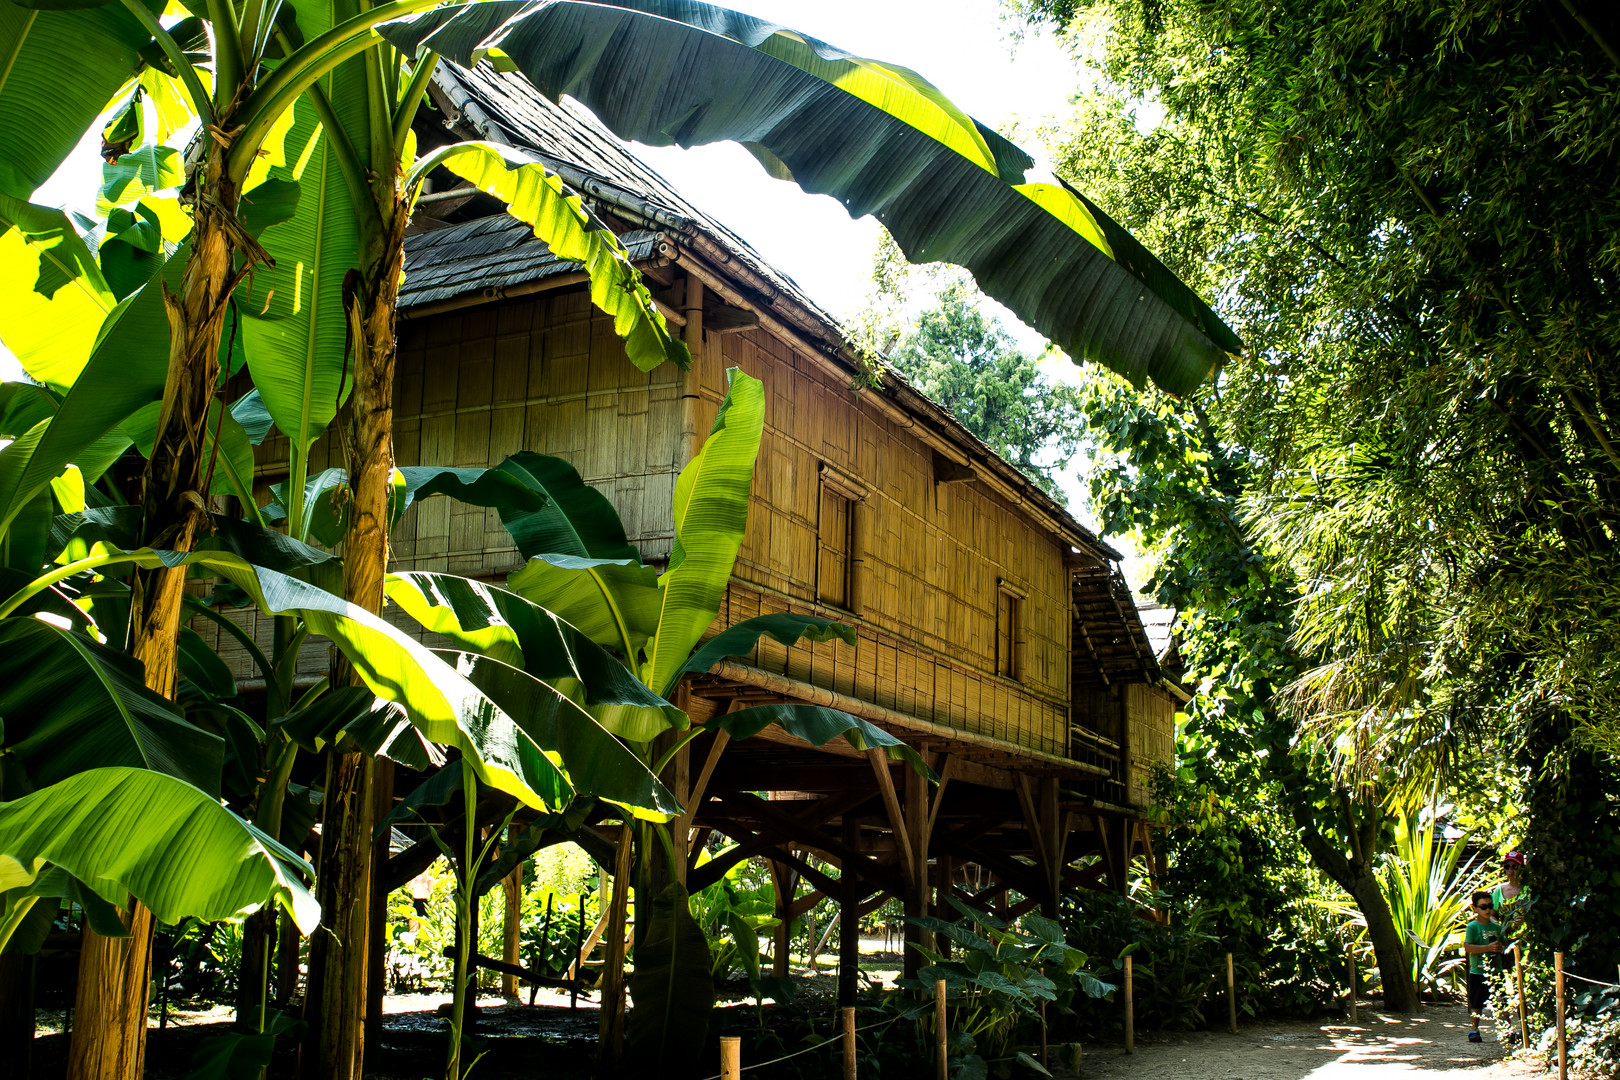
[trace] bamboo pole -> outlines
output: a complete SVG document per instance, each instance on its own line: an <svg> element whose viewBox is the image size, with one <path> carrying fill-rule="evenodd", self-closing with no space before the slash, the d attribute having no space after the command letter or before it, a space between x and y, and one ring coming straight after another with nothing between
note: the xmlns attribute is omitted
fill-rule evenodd
<svg viewBox="0 0 1620 1080"><path fill-rule="evenodd" d="M1554 953L1556 1001L1557 1017L1556 1021L1559 1080L1567 1080L1568 1067L1565 1018L1565 986L1564 955L1562 951Z"/></svg>
<svg viewBox="0 0 1620 1080"><path fill-rule="evenodd" d="M1124 978L1125 1032L1125 1053L1134 1053L1134 1006L1132 976L1132 959L1129 955L1124 960L1123 974Z"/></svg>
<svg viewBox="0 0 1620 1080"><path fill-rule="evenodd" d="M1232 1034L1237 1034L1237 1013L1235 991L1234 956L1232 952L1227 952L1225 958L1226 986L1229 1008L1229 1027Z"/></svg>
<svg viewBox="0 0 1620 1080"><path fill-rule="evenodd" d="M1524 989L1523 958L1522 949L1515 943L1514 965L1516 978L1521 1050L1528 1048L1528 1031Z"/></svg>
<svg viewBox="0 0 1620 1080"><path fill-rule="evenodd" d="M936 1065L936 1080L947 1080L947 996L946 981L941 979L935 981Z"/></svg>
<svg viewBox="0 0 1620 1080"><path fill-rule="evenodd" d="M1346 960L1348 1007L1347 1013L1350 1023L1354 1024L1358 1022L1357 988L1358 976L1353 944L1346 943Z"/></svg>
<svg viewBox="0 0 1620 1080"><path fill-rule="evenodd" d="M740 1037L720 1037L721 1080L740 1080L741 1071L740 1062Z"/></svg>
<svg viewBox="0 0 1620 1080"><path fill-rule="evenodd" d="M843 1080L856 1080L855 1007L847 1006L840 1009L842 1028L843 1069Z"/></svg>
<svg viewBox="0 0 1620 1080"><path fill-rule="evenodd" d="M1042 1066L1049 1069L1048 1052L1048 1032L1046 1018L1046 1002L1042 1001L1039 1006L1040 1034L1039 1055L1039 1061Z"/></svg>

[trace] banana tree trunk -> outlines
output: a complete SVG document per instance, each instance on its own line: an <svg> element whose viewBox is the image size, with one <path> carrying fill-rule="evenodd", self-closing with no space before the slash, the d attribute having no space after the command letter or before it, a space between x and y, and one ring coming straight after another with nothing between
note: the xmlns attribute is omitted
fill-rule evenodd
<svg viewBox="0 0 1620 1080"><path fill-rule="evenodd" d="M169 365L153 450L146 464L142 482L143 542L157 548L190 552L199 529L207 525L205 424L218 381L220 343L229 299L238 279L234 260L241 231L235 217L239 194L224 173L225 149L216 143L200 169L191 250L178 296L165 290L164 299L170 331ZM142 1071L151 963L151 913L133 899L125 920L132 936L110 940L85 929L76 991L75 1026L69 1052L68 1075L76 1080L136 1080ZM173 699L178 680L177 649L185 574L183 569L136 570L131 596L132 654L143 666L147 688Z"/></svg>
<svg viewBox="0 0 1620 1080"><path fill-rule="evenodd" d="M0 956L0 1054L17 1080L29 1080L31 1069L31 1054L36 1031L35 990L35 955L3 952Z"/></svg>
<svg viewBox="0 0 1620 1080"><path fill-rule="evenodd" d="M367 951L370 906L373 764L364 753L333 753L329 759L323 801L323 825L317 878L323 926L310 940L310 959L304 1011L312 1035L301 1050L300 1073L307 1080L360 1080L363 1049L363 1028L368 970Z"/></svg>
<svg viewBox="0 0 1620 1080"><path fill-rule="evenodd" d="M305 1015L311 1025L315 1049L303 1062L304 1080L357 1080L361 1076L368 991L376 763L359 753L333 755L323 809L319 897L328 928L313 938ZM388 557L389 481L394 464L392 438L392 397L395 363L395 316L403 256L404 209L398 205L353 294L348 314L353 355L351 507L344 552L344 595L347 600L375 613L381 611Z"/></svg>

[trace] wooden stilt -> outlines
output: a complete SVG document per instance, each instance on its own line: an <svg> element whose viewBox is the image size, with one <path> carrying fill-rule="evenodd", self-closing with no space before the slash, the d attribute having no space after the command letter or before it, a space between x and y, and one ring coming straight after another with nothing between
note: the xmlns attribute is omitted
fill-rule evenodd
<svg viewBox="0 0 1620 1080"><path fill-rule="evenodd" d="M855 1002L858 984L859 943L858 884L853 860L846 860L841 869L839 919L839 947L838 1006L851 1010ZM859 845L859 828L857 820L846 813L842 824L843 842L846 848L853 850Z"/></svg>
<svg viewBox="0 0 1620 1080"><path fill-rule="evenodd" d="M1515 942L1514 963L1516 979L1518 1008L1520 1032L1520 1049L1528 1048L1528 1033L1526 1007L1525 1002L1522 948Z"/></svg>
<svg viewBox="0 0 1620 1080"><path fill-rule="evenodd" d="M521 911L523 864L519 863L502 882L505 903L503 929L503 962L516 966L520 963L519 950L521 938ZM502 975L502 997L516 999L521 988L517 976L508 973Z"/></svg>
<svg viewBox="0 0 1620 1080"><path fill-rule="evenodd" d="M1346 943L1346 959L1348 1008L1347 1013L1350 1023L1354 1024L1358 1022L1357 990L1358 976L1353 944Z"/></svg>
<svg viewBox="0 0 1620 1080"><path fill-rule="evenodd" d="M605 1077L615 1077L619 1074L623 1047L623 1015L625 943L632 849L632 831L627 825L621 828L616 855L606 932L599 1028L599 1074Z"/></svg>

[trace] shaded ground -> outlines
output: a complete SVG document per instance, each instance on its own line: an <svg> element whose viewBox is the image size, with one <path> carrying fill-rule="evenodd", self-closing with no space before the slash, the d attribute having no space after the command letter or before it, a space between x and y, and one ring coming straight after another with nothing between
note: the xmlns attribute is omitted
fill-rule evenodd
<svg viewBox="0 0 1620 1080"><path fill-rule="evenodd" d="M1136 1053L1127 1056L1119 1045L1084 1045L1082 1074L1090 1080L1320 1080L1521 1080L1543 1074L1528 1063L1507 1059L1486 1024L1485 1043L1467 1043L1468 1018L1459 1005L1429 1007L1412 1018L1378 1013L1364 1004L1360 1011L1360 1023L1258 1023L1241 1027L1237 1036L1224 1032L1150 1033L1137 1039Z"/></svg>
<svg viewBox="0 0 1620 1080"><path fill-rule="evenodd" d="M1134 1054L1126 1055L1116 1038L1082 1044L1082 1076L1094 1080L1526 1080L1543 1074L1527 1063L1506 1059L1487 1026L1486 1043L1467 1043L1467 1016L1460 1006L1433 1006L1413 1018L1381 1014L1366 1002L1359 1023L1257 1023L1244 1025L1236 1037L1225 1032L1141 1033ZM525 1080L542 1074L549 1080L589 1077L599 1023L594 993L570 1009L568 994L540 991L533 1006L509 1006L497 997L480 997L479 1046L488 1053L474 1072L480 1080ZM366 1076L382 1080L417 1080L442 1074L445 1025L438 1008L450 999L444 994L390 995L380 1043L367 1046ZM148 1045L147 1076L155 1080L186 1076L200 1041L228 1030L232 1011L219 1007L172 1007L166 1029L158 1030L155 1012ZM41 1015L42 1037L35 1041L35 1078L53 1080L63 1075L66 1049L60 1017ZM837 984L833 968L817 973L795 967L800 1005L829 1018ZM892 983L899 955L869 948L862 959L863 982ZM284 1047L271 1069L271 1078L293 1075L292 1047ZM742 1034L755 1027L751 1009L727 1010L730 1025L743 1023ZM1054 1070L1060 1080L1070 1080L1075 1073L1056 1066L1065 1051L1053 1046ZM742 1002L747 989L735 986L722 1000Z"/></svg>

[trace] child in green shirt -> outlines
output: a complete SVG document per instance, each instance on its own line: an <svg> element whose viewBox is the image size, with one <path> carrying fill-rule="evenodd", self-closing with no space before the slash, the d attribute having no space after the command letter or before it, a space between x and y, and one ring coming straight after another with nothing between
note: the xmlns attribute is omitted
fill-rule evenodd
<svg viewBox="0 0 1620 1080"><path fill-rule="evenodd" d="M1472 1042L1482 1042L1479 1023L1489 993L1486 977L1486 955L1500 956L1503 949L1501 925L1494 921L1494 903L1491 893L1480 891L1473 894L1471 901L1473 917L1466 927L1463 949L1468 958L1467 992L1471 1023L1468 1040Z"/></svg>

